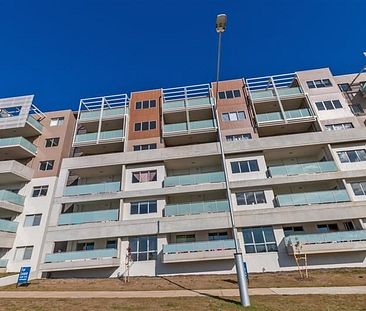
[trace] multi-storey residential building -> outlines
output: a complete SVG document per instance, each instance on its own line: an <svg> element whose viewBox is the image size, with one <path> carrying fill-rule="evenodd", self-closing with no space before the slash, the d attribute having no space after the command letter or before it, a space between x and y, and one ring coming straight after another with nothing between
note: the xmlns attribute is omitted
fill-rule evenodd
<svg viewBox="0 0 366 311"><path fill-rule="evenodd" d="M43 113L32 103L34 96L23 96L19 97L0 99L0 269L8 271L19 271L21 266L31 266L33 272L39 270L39 261L43 248L46 226L50 211L62 158L70 156L72 137L75 119L71 110Z"/></svg>
<svg viewBox="0 0 366 311"><path fill-rule="evenodd" d="M366 74L335 76L327 68L274 76L224 81L216 83L139 92L81 100L72 140L72 157L63 159L58 177L54 179L55 190L48 203L48 213L35 268L45 276L54 277L118 277L128 272L132 275L152 275L190 273L233 273L235 268L233 257L235 250L230 220L228 194L231 198L241 249L249 271L276 271L297 269L296 259L306 255L308 268L359 267L366 265L366 132L364 112L366 104ZM12 254L7 252L8 271L15 271ZM18 226L17 238L22 236Z"/></svg>

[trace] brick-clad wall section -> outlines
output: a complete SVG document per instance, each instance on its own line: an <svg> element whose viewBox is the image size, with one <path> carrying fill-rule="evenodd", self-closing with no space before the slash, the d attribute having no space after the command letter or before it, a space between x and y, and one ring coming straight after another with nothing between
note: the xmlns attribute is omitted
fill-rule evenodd
<svg viewBox="0 0 366 311"><path fill-rule="evenodd" d="M129 115L128 138L128 149L129 151L133 149L133 145L142 144L156 143L158 146L158 148L161 147L161 131L160 108L160 103L162 94L160 89L155 90L151 90L139 92L133 92L131 96L129 108ZM145 121L156 121L156 129L143 131L135 131L134 129L135 123ZM142 109L136 109L136 102L142 102L145 100L156 100L156 107L152 108Z"/></svg>
<svg viewBox="0 0 366 311"><path fill-rule="evenodd" d="M76 122L73 112L70 110L65 110L63 111L45 112L46 118L41 121L43 128L42 135L38 137L33 143L37 146L37 155L31 162L31 166L34 170L34 178L44 177L57 176L59 172L62 160L64 158L70 157L71 152L73 135ZM39 170L40 161L45 161L48 160L55 160L53 170L43 171ZM47 148L45 146L46 139L51 138L55 138L60 137L59 146ZM58 117L64 117L64 123L59 126L50 126L51 118L55 118Z"/></svg>
<svg viewBox="0 0 366 311"><path fill-rule="evenodd" d="M236 80L220 81L218 87L219 92L223 91L232 90L240 90L241 97L239 97L228 99L218 99L218 103L219 121L221 130L224 137L227 135L241 134L250 133L254 139L258 135L255 133L251 123L250 116L248 112L247 103L247 99L243 89L244 85L243 80L238 79ZM246 117L244 120L234 121L222 121L222 113L229 112L236 112L238 111L244 111ZM213 94L216 94L216 83L212 83Z"/></svg>

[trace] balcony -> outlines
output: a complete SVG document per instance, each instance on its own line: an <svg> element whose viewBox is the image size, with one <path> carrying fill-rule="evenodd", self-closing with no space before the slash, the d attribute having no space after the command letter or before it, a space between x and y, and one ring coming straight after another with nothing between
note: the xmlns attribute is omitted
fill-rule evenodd
<svg viewBox="0 0 366 311"><path fill-rule="evenodd" d="M0 231L3 232L16 233L17 229L18 223L11 221L0 219Z"/></svg>
<svg viewBox="0 0 366 311"><path fill-rule="evenodd" d="M7 161L0 161L0 184L14 184L22 182L27 182L31 180L33 175L33 171L31 168L24 165L14 160L11 160Z"/></svg>
<svg viewBox="0 0 366 311"><path fill-rule="evenodd" d="M163 107L163 113L175 111L178 111L186 109L195 109L208 108L212 108L212 104L210 103L214 101L208 97L203 97L199 98L193 98L185 100L175 100L164 102Z"/></svg>
<svg viewBox="0 0 366 311"><path fill-rule="evenodd" d="M127 106L125 107L120 107L108 109L104 108L103 112L103 114L101 109L90 111L82 111L80 112L79 121L80 123L85 122L99 121L101 117L103 119L101 120L117 119L121 118L126 114L128 114L128 108Z"/></svg>
<svg viewBox="0 0 366 311"><path fill-rule="evenodd" d="M326 161L322 162L318 162L298 164L291 165L275 166L270 166L268 169L269 174L271 177L282 176L289 176L305 174L311 174L322 173L335 172L338 170L337 167L333 161Z"/></svg>
<svg viewBox="0 0 366 311"><path fill-rule="evenodd" d="M6 268L8 261L8 259L0 259L0 268Z"/></svg>
<svg viewBox="0 0 366 311"><path fill-rule="evenodd" d="M299 109L289 110L285 111L285 119L283 116L281 112L271 112L267 113L259 114L256 115L258 126L264 126L273 125L273 123L279 123L283 124L285 121L290 122L308 121L311 120L311 121L315 120L315 116L314 116L309 108L301 108L303 109Z"/></svg>
<svg viewBox="0 0 366 311"><path fill-rule="evenodd" d="M13 137L9 138L0 138L0 161L10 159L15 160L19 159L23 159L36 156L37 151L37 147L31 143L26 139L22 137Z"/></svg>
<svg viewBox="0 0 366 311"><path fill-rule="evenodd" d="M78 185L65 187L64 196L73 196L86 195L102 193L111 193L120 191L121 187L121 183L119 182L108 182L104 183L92 184Z"/></svg>
<svg viewBox="0 0 366 311"><path fill-rule="evenodd" d="M118 220L119 212L119 210L115 209L113 210L106 210L87 212L83 212L69 213L61 214L59 217L58 225L75 225L87 223L103 222L116 221Z"/></svg>
<svg viewBox="0 0 366 311"><path fill-rule="evenodd" d="M112 267L118 267L120 264L118 257L118 249L97 249L95 250L80 251L62 252L58 253L46 254L44 262L41 266L41 270L46 271L78 270L81 269L90 269Z"/></svg>
<svg viewBox="0 0 366 311"><path fill-rule="evenodd" d="M27 123L31 125L33 127L38 131L38 135L41 134L42 134L43 129L43 125L42 127L41 123L31 116L28 116L27 121Z"/></svg>
<svg viewBox="0 0 366 311"><path fill-rule="evenodd" d="M276 94L273 88L269 90L265 90L251 91L250 96L251 94L251 99L254 101L268 100L276 98ZM277 88L277 91L280 98L282 98L294 96L303 96L303 94L300 88L301 87L284 87L280 88Z"/></svg>
<svg viewBox="0 0 366 311"><path fill-rule="evenodd" d="M172 204L166 205L165 210L165 217L178 216L190 215L206 213L216 213L225 212L229 211L229 205L227 200L213 200L215 201L197 202L178 204Z"/></svg>
<svg viewBox="0 0 366 311"><path fill-rule="evenodd" d="M323 191L302 193L288 194L281 194L276 196L276 200L279 207L291 206L306 205L318 204L335 203L346 202L351 201L346 190L330 190L328 191Z"/></svg>
<svg viewBox="0 0 366 311"><path fill-rule="evenodd" d="M224 172L223 172L217 171L219 172L213 172L197 174L185 175L173 176L169 176L165 177L164 182L164 187L173 187L177 186L194 185L209 183L215 183L224 182L225 180Z"/></svg>
<svg viewBox="0 0 366 311"><path fill-rule="evenodd" d="M164 131L163 136L178 135L182 135L203 131L216 131L216 124L214 119L209 119L211 120L205 120L186 122L181 123L165 124L164 127Z"/></svg>
<svg viewBox="0 0 366 311"><path fill-rule="evenodd" d="M23 209L25 198L24 196L5 190L0 190L0 208L4 209L18 213L22 213Z"/></svg>
<svg viewBox="0 0 366 311"><path fill-rule="evenodd" d="M111 131L107 131L101 132L98 139L98 133L94 133L78 134L75 137L74 146L86 145L95 144L100 144L112 142L120 142L124 140L124 135L123 130L115 130Z"/></svg>
<svg viewBox="0 0 366 311"><path fill-rule="evenodd" d="M174 263L183 262L200 261L217 260L232 259L235 252L235 245L234 240L217 240L215 241L209 241L188 243L184 243L168 244L163 246L163 263Z"/></svg>
<svg viewBox="0 0 366 311"><path fill-rule="evenodd" d="M328 233L312 234L292 235L285 238L285 245L286 245L288 254L311 254L334 253L341 252L366 251L366 230L359 230L357 231L333 232Z"/></svg>

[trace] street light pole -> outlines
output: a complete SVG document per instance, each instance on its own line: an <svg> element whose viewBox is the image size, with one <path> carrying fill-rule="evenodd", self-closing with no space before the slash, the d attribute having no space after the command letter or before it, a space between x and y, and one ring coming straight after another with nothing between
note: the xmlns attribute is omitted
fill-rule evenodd
<svg viewBox="0 0 366 311"><path fill-rule="evenodd" d="M241 252L237 229L235 223L232 196L229 183L228 174L224 150L222 140L221 130L219 124L219 116L217 104L218 100L219 86L220 62L221 58L221 47L222 33L225 31L227 22L227 17L224 13L217 16L216 21L216 31L218 34L218 44L217 63L216 82L215 103L214 107L216 119L218 123L218 137L220 148L220 150L224 172L226 188L226 192L229 204L229 209L235 248L236 251L234 256L235 260L236 269L239 288L241 304L246 307L250 306L250 301L249 297L247 280L245 275L244 268L243 257Z"/></svg>

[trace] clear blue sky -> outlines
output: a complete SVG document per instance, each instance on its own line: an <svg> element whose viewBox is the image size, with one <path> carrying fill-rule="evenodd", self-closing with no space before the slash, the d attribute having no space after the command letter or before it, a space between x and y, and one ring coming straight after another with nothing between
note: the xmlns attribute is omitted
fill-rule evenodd
<svg viewBox="0 0 366 311"><path fill-rule="evenodd" d="M228 27L223 39L222 79L249 77L290 72L320 67L329 67L337 74L359 71L366 61L361 54L366 49L365 22L366 0L267 0L263 1L209 0L156 1L150 0L44 0L0 0L0 97L35 94L35 103L44 111L68 108L76 109L80 98L122 93L139 90L204 83L214 80L216 56L217 38L214 27L216 14L224 13L228 14Z"/></svg>

